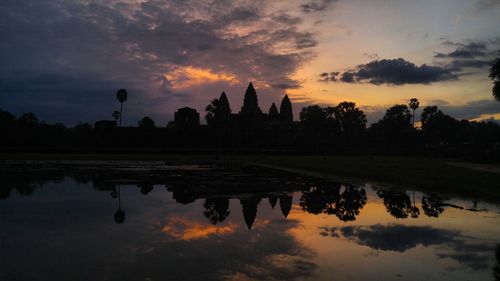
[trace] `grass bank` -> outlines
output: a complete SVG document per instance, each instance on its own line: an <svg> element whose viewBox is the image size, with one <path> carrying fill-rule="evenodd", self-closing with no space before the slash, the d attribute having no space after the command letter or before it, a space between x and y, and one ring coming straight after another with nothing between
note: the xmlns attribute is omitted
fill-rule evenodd
<svg viewBox="0 0 500 281"><path fill-rule="evenodd" d="M385 185L402 187L427 191L445 192L460 195L495 199L500 199L500 173L478 169L474 166L460 165L455 165L448 159L416 157L370 156L246 156L234 158L250 163L291 171L338 180L371 181Z"/></svg>

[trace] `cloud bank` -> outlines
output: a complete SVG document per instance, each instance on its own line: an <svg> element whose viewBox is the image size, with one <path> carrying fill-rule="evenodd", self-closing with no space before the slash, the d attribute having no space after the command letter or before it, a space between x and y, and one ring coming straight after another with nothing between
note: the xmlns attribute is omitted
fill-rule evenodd
<svg viewBox="0 0 500 281"><path fill-rule="evenodd" d="M104 0L86 1L36 0L0 1L0 24L2 28L2 42L0 46L0 101L7 109L16 112L33 110L50 120L59 120L63 117L70 122L108 118L114 108L114 94L117 88L126 88L130 94L127 106L134 119L146 113L161 115L182 105L193 103L196 107L203 108L207 101L216 96L224 89L229 93L237 91L238 99L249 81L253 81L271 99L283 93L283 89L300 87L301 82L290 78L299 67L314 56L312 48L318 44L313 34L301 29L302 18L275 7L266 1L238 1L224 2L212 0L200 1L116 1Z"/></svg>

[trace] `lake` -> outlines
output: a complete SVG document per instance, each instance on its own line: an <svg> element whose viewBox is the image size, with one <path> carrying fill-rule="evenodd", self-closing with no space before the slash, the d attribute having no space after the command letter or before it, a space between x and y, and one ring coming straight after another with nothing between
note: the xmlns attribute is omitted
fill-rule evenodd
<svg viewBox="0 0 500 281"><path fill-rule="evenodd" d="M176 164L161 162L40 161L0 162L0 280L301 280L500 280L500 206L496 203L470 198L457 198L443 194L391 188L370 184L341 183L240 164Z"/></svg>

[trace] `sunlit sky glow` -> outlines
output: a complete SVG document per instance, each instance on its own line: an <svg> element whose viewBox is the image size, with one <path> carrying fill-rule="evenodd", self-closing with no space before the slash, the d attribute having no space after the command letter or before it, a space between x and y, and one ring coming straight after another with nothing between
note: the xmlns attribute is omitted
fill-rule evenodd
<svg viewBox="0 0 500 281"><path fill-rule="evenodd" d="M192 106L203 114L204 106L223 91L227 93L233 112L239 112L247 82L254 82L262 110L267 111L272 102L279 102L284 94L288 94L294 104L295 119L301 107L311 104L334 105L344 100L353 101L363 108L372 122L381 116L387 107L397 103L407 103L409 98L417 97L422 105L437 104L448 114L465 119L499 118L500 106L491 96L491 82L487 79L488 64L500 49L500 0L444 0L440 1L360 0L248 1L122 0L69 1L61 0L6 0L0 2L0 26L3 38L0 42L0 108L16 114L31 111L47 122L61 121L69 125L111 118L111 112L119 107L114 95L118 88L127 88L130 97L125 106L124 123L133 126L142 116L149 115L161 126L173 118L173 112L179 107Z"/></svg>

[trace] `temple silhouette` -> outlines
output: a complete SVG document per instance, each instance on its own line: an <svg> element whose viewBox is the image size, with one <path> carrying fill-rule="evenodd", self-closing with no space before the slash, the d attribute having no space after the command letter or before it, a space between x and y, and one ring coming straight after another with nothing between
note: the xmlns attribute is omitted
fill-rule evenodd
<svg viewBox="0 0 500 281"><path fill-rule="evenodd" d="M217 99L212 100L210 105L206 108L207 114L206 119L209 126L213 125L217 127L238 127L253 128L267 126L283 127L290 126L293 122L293 118L292 103L287 95L284 96L281 102L279 111L274 101L266 113L262 111L258 103L257 93L251 81L245 92L242 106L239 113L232 113L229 101L224 90ZM194 108L184 107L176 110L174 120L175 128L185 129L190 128L195 128L200 126L200 121L199 114Z"/></svg>

